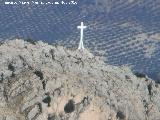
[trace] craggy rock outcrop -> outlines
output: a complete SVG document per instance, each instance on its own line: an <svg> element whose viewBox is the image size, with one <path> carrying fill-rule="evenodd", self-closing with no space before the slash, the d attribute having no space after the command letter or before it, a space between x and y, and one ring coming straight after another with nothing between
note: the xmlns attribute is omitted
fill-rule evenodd
<svg viewBox="0 0 160 120"><path fill-rule="evenodd" d="M68 50L61 46L53 46L39 41L33 44L25 41L16 39L8 41L0 45L0 120L160 120L160 86L143 74L138 74L134 75L129 68L124 66L118 67L107 65L97 57L95 57L87 50L82 51L80 50Z"/></svg>

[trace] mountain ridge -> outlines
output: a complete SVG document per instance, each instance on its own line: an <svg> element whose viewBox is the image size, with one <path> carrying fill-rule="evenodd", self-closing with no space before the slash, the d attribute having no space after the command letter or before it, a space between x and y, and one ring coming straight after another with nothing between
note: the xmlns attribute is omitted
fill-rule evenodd
<svg viewBox="0 0 160 120"><path fill-rule="evenodd" d="M121 66L120 67L109 65L102 61L100 57L96 57L87 50L72 50L59 46L48 45L48 43L43 43L42 41L38 41L33 44L20 39L14 39L16 40L5 41L0 47L0 120L52 120L119 120L159 120L160 116L160 106L159 102L160 94L159 92L160 88L159 84L156 83L145 75L138 74L134 75L128 66Z"/></svg>

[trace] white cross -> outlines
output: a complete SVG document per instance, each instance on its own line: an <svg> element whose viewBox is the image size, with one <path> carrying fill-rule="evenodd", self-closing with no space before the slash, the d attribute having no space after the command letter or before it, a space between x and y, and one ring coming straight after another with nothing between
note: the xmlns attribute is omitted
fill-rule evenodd
<svg viewBox="0 0 160 120"><path fill-rule="evenodd" d="M87 26L84 26L83 22L81 22L81 26L77 26L78 29L81 29L81 32L79 33L81 33L79 45L78 49L84 49L83 40L83 31L86 27L87 29Z"/></svg>

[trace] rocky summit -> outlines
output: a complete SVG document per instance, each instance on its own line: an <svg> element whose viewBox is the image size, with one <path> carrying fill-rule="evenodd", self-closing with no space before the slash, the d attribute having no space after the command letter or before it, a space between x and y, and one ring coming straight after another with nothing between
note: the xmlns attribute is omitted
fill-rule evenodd
<svg viewBox="0 0 160 120"><path fill-rule="evenodd" d="M112 66L105 63L98 57L95 56L88 51L90 50L70 50L58 45L49 45L40 41L36 42L29 42L19 39L13 39L0 44L0 120L160 120L160 85L156 83L145 75L138 73L134 74L128 66Z"/></svg>

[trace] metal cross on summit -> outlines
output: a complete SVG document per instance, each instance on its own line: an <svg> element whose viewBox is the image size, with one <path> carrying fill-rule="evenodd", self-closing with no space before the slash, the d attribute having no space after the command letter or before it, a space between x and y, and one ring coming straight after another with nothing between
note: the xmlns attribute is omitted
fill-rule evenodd
<svg viewBox="0 0 160 120"><path fill-rule="evenodd" d="M87 26L84 26L83 22L81 22L81 26L77 26L78 29L81 29L80 36L80 40L78 49L84 49L83 40L83 32L86 27L87 29Z"/></svg>

